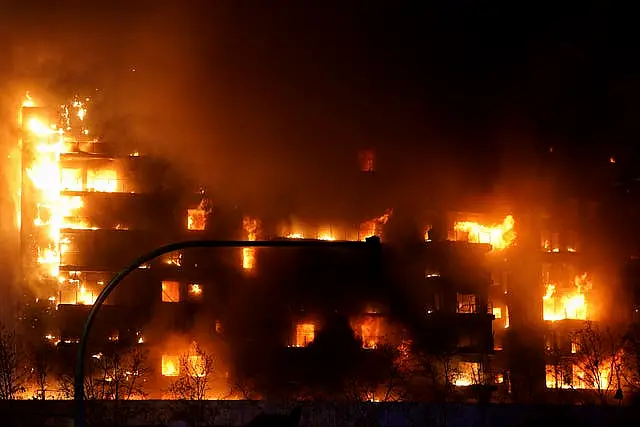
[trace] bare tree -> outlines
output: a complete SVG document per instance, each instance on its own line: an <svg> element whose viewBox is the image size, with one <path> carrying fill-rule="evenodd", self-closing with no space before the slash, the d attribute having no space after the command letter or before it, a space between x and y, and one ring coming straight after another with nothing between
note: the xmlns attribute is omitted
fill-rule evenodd
<svg viewBox="0 0 640 427"><path fill-rule="evenodd" d="M629 387L632 392L636 395L640 392L640 327L637 325L632 325L628 332L624 337L623 349L621 362L622 362L620 373L625 385Z"/></svg>
<svg viewBox="0 0 640 427"><path fill-rule="evenodd" d="M180 369L179 374L169 387L170 392L174 398L184 400L206 400L208 392L214 379L216 373L214 364L215 360L213 355L202 349L199 344L194 343L189 351L180 356Z"/></svg>
<svg viewBox="0 0 640 427"><path fill-rule="evenodd" d="M417 360L418 369L422 375L427 381L432 394L431 398L437 402L443 402L449 399L454 390L454 384L460 373L455 363L455 359L456 353L454 349L449 351L442 351L437 353L423 352L419 353Z"/></svg>
<svg viewBox="0 0 640 427"><path fill-rule="evenodd" d="M9 330L4 324L0 324L0 399L5 400L14 400L20 392L24 391L27 373L24 367L22 353L18 345L15 331Z"/></svg>
<svg viewBox="0 0 640 427"><path fill-rule="evenodd" d="M602 330L596 325L591 322L586 322L584 327L576 332L571 339L576 343L578 356L575 365L577 371L576 376L584 388L595 390L602 405L607 404L611 391L620 386L618 374L621 364L621 343L611 332L609 328Z"/></svg>
<svg viewBox="0 0 640 427"><path fill-rule="evenodd" d="M34 398L46 400L54 370L55 349L51 343L45 340L41 340L30 349L30 381L35 384L36 392Z"/></svg>
<svg viewBox="0 0 640 427"><path fill-rule="evenodd" d="M144 389L144 382L150 375L152 371L148 364L148 352L138 347L130 348L113 348L104 353L100 352L89 357L85 365L86 369L84 383L85 399L92 400L128 400L134 398L143 398L147 395ZM69 375L63 375L60 380L63 393L67 398L73 397L73 377Z"/></svg>

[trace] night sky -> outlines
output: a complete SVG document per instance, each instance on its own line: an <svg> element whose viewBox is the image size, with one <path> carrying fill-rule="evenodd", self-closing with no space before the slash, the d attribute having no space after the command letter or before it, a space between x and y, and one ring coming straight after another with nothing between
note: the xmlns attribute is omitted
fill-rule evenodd
<svg viewBox="0 0 640 427"><path fill-rule="evenodd" d="M322 202L348 203L349 175L340 171L357 170L357 149L371 147L378 151L378 174L385 178L386 188L399 199L424 199L431 195L490 192L504 183L535 179L540 173L557 175L565 191L586 181L595 186L603 176L596 169L611 174L610 155L629 177L635 174L638 127L639 69L633 13L596 3L533 9L510 3L506 5L455 2L437 6L411 2L277 2L85 2L83 6L36 8L27 2L4 2L0 18L2 44L0 71L9 93L27 85L49 95L99 88L102 99L98 127L105 138L162 155L225 198L258 203L292 197L294 206L310 194Z"/></svg>

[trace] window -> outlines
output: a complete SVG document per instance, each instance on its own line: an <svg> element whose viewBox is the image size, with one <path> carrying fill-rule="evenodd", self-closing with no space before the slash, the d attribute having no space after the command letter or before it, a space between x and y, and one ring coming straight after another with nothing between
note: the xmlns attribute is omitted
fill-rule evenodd
<svg viewBox="0 0 640 427"><path fill-rule="evenodd" d="M162 362L161 371L163 376L167 376L171 377L174 376L178 376L180 372L180 363L179 356L175 355L162 355Z"/></svg>
<svg viewBox="0 0 640 427"><path fill-rule="evenodd" d="M315 337L315 325L311 323L297 323L295 333L293 347L305 347L313 341Z"/></svg>
<svg viewBox="0 0 640 427"><path fill-rule="evenodd" d="M103 192L118 192L118 179L116 170L104 169L92 169L87 171L87 181L86 188L88 191Z"/></svg>
<svg viewBox="0 0 640 427"><path fill-rule="evenodd" d="M360 150L359 155L359 163L360 171L365 172L375 172L375 152L369 148L365 150Z"/></svg>
<svg viewBox="0 0 640 427"><path fill-rule="evenodd" d="M577 353L579 349L579 343L573 340L571 342L571 352L572 354L576 354Z"/></svg>
<svg viewBox="0 0 640 427"><path fill-rule="evenodd" d="M183 254L182 251L175 251L164 255L163 258L163 262L167 265L171 265L177 267L181 267L182 265Z"/></svg>
<svg viewBox="0 0 640 427"><path fill-rule="evenodd" d="M502 317L502 311L501 307L493 307L493 314L496 320L497 319L501 319Z"/></svg>
<svg viewBox="0 0 640 427"><path fill-rule="evenodd" d="M362 321L359 327L359 335L362 340L362 344L363 348L368 349L374 349L377 347L381 334L381 330L382 326L380 317L372 316L366 316Z"/></svg>
<svg viewBox="0 0 640 427"><path fill-rule="evenodd" d="M202 287L200 284L196 283L190 283L187 290L188 292L189 298L193 300L199 300L202 296L202 291L203 293Z"/></svg>
<svg viewBox="0 0 640 427"><path fill-rule="evenodd" d="M176 281L162 281L162 302L180 302L180 283Z"/></svg>
<svg viewBox="0 0 640 427"><path fill-rule="evenodd" d="M457 293L457 313L477 313L476 296L473 294L467 294Z"/></svg>
<svg viewBox="0 0 640 427"><path fill-rule="evenodd" d="M84 191L83 182L82 169L74 168L63 168L61 171L61 189L64 191Z"/></svg>
<svg viewBox="0 0 640 427"><path fill-rule="evenodd" d="M187 226L188 230L205 230L206 220L206 213L204 209L197 208L195 209L187 209Z"/></svg>

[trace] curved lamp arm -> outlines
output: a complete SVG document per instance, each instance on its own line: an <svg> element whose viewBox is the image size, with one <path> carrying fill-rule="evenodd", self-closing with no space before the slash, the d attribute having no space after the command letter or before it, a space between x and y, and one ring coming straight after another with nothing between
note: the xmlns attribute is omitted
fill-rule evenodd
<svg viewBox="0 0 640 427"><path fill-rule="evenodd" d="M144 264L160 256L177 250L189 248L217 248L272 247L332 247L345 248L378 245L380 241L376 236L366 239L366 242L338 241L304 240L243 241L205 240L193 240L173 243L155 249L143 255L116 274L103 289L98 296L89 313L84 325L77 352L74 382L74 397L76 408L75 427L85 427L84 388L84 365L87 342L87 338L96 315L102 305L112 292L126 276Z"/></svg>

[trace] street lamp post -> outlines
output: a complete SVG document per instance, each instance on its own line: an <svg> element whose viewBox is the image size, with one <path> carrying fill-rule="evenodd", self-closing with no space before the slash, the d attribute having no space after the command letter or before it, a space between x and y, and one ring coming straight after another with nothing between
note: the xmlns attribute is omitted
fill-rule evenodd
<svg viewBox="0 0 640 427"><path fill-rule="evenodd" d="M255 241L196 240L192 240L173 243L155 249L143 255L116 274L104 288L98 296L89 313L84 325L77 352L74 385L74 397L76 409L75 427L85 427L84 384L84 364L87 342L87 338L99 309L112 292L127 275L141 266L162 255L178 250L190 248L233 248L256 247L293 247L297 248L304 247L351 248L377 245L380 241L378 237L366 238L366 242L309 240L299 240L295 239L287 240Z"/></svg>

